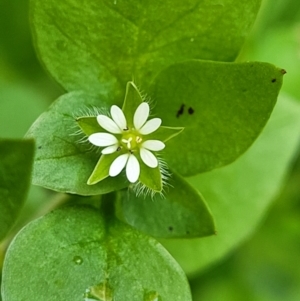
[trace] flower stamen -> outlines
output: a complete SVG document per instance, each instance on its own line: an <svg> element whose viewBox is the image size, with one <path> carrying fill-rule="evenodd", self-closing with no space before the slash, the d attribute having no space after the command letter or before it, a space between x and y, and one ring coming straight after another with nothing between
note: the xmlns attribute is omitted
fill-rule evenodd
<svg viewBox="0 0 300 301"><path fill-rule="evenodd" d="M138 136L136 137L136 141L138 144L142 142L142 138Z"/></svg>
<svg viewBox="0 0 300 301"><path fill-rule="evenodd" d="M130 150L131 149L131 145L132 137L129 137L127 141L127 139L122 139L122 142L126 144L127 144L127 148Z"/></svg>

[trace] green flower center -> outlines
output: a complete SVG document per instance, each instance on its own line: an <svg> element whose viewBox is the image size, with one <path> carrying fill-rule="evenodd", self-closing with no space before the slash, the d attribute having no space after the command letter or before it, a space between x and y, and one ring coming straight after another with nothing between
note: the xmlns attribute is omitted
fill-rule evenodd
<svg viewBox="0 0 300 301"><path fill-rule="evenodd" d="M142 137L138 132L134 131L131 131L129 132L124 133L120 142L122 147L123 147L128 150L133 151L139 148L141 146L139 146L142 142L143 141Z"/></svg>

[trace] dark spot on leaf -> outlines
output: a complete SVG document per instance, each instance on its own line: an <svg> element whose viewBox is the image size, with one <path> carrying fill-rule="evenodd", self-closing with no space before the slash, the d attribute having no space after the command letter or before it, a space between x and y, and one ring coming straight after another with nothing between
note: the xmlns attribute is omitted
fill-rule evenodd
<svg viewBox="0 0 300 301"><path fill-rule="evenodd" d="M281 73L284 74L288 73L287 72L285 69L281 69Z"/></svg>
<svg viewBox="0 0 300 301"><path fill-rule="evenodd" d="M42 149L42 146L38 146L38 149Z"/></svg>
<svg viewBox="0 0 300 301"><path fill-rule="evenodd" d="M171 231L173 231L173 227L171 226L169 226L168 230Z"/></svg>
<svg viewBox="0 0 300 301"><path fill-rule="evenodd" d="M176 118L177 116L177 118L184 113L184 109L185 105L183 103L180 108L177 112Z"/></svg>
<svg viewBox="0 0 300 301"><path fill-rule="evenodd" d="M191 115L194 113L194 109L191 107L188 109L188 113Z"/></svg>
<svg viewBox="0 0 300 301"><path fill-rule="evenodd" d="M73 262L78 265L81 265L83 261L83 259L79 256L74 256L73 258Z"/></svg>
<svg viewBox="0 0 300 301"><path fill-rule="evenodd" d="M277 82L276 81L276 78L274 78L270 81L273 83Z"/></svg>
<svg viewBox="0 0 300 301"><path fill-rule="evenodd" d="M186 234L189 235L190 233L190 231L186 231Z"/></svg>

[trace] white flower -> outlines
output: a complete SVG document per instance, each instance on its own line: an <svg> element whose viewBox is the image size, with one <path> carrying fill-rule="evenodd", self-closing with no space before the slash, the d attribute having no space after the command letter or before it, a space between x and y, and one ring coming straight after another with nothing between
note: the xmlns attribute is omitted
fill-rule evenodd
<svg viewBox="0 0 300 301"><path fill-rule="evenodd" d="M102 128L108 132L103 132L91 134L88 138L92 144L99 147L104 147L101 154L106 155L112 154L116 152L120 152L120 155L111 163L109 170L109 175L113 177L117 176L126 166L126 176L131 183L135 183L139 179L140 173L140 167L139 158L150 168L156 168L159 163L157 157L152 153L163 150L166 144L159 140L148 139L148 141L146 136L156 131L160 126L163 121L159 118L155 118L148 120L150 109L148 103L142 102L135 111L133 118L132 126L129 125L123 112L118 106L114 105L110 109L111 118L104 115L97 115L97 121Z"/></svg>
<svg viewBox="0 0 300 301"><path fill-rule="evenodd" d="M122 177L117 177L125 168L127 178L129 183L137 183L134 185L130 185L137 195L151 193L152 195L163 192L164 187L167 183L170 176L166 162L157 158L157 153L165 148L165 143L176 136L183 131L182 127L161 126L162 120L159 118L153 118L149 120L150 108L147 102L143 101L143 97L136 86L133 82L128 82L126 86L126 91L122 109L115 105L110 108L110 115L106 116L102 112L92 116L85 116L77 117L76 120L83 133L88 136L88 140L94 145L100 147L102 153L96 165L87 181L87 185L94 185L103 181L103 187L109 183L109 189L120 189L129 184L123 181ZM116 179L106 179L109 177L116 177Z"/></svg>

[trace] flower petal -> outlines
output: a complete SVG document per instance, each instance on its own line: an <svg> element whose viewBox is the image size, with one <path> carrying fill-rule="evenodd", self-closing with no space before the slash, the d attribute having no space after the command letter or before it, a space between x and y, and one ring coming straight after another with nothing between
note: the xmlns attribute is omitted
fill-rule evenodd
<svg viewBox="0 0 300 301"><path fill-rule="evenodd" d="M123 130L127 128L127 122L125 116L123 112L118 106L114 105L113 105L110 110L111 114L113 120L121 130Z"/></svg>
<svg viewBox="0 0 300 301"><path fill-rule="evenodd" d="M165 148L165 144L161 141L157 140L148 140L144 142L143 141L142 147L149 150L154 151L159 151Z"/></svg>
<svg viewBox="0 0 300 301"><path fill-rule="evenodd" d="M135 112L134 115L133 122L135 129L139 130L145 123L149 116L150 108L148 103L144 102L142 102L138 107Z"/></svg>
<svg viewBox="0 0 300 301"><path fill-rule="evenodd" d="M129 154L123 154L119 156L118 156L112 163L109 170L109 175L112 177L114 177L118 175L122 171L126 164L129 156Z"/></svg>
<svg viewBox="0 0 300 301"><path fill-rule="evenodd" d="M136 157L132 154L129 157L126 168L126 175L128 179L131 183L135 183L138 179L140 174L140 166L138 161Z"/></svg>
<svg viewBox="0 0 300 301"><path fill-rule="evenodd" d="M96 146L103 147L110 146L115 144L119 142L118 141L116 137L111 134L107 133L95 133L91 135L88 138L89 141Z"/></svg>
<svg viewBox="0 0 300 301"><path fill-rule="evenodd" d="M100 126L104 129L111 133L117 134L122 133L122 131L118 126L112 119L107 116L103 115L98 115L97 118L97 120Z"/></svg>
<svg viewBox="0 0 300 301"><path fill-rule="evenodd" d="M160 126L162 122L163 121L159 118L154 118L146 122L144 126L139 130L140 134L145 135L149 134L157 130Z"/></svg>
<svg viewBox="0 0 300 301"><path fill-rule="evenodd" d="M119 145L118 144L114 144L114 145L109 146L105 148L100 152L103 154L109 154L113 153L117 151Z"/></svg>
<svg viewBox="0 0 300 301"><path fill-rule="evenodd" d="M158 161L156 157L148 150L144 148L141 148L140 151L141 158L146 165L151 168L156 168L158 165Z"/></svg>

